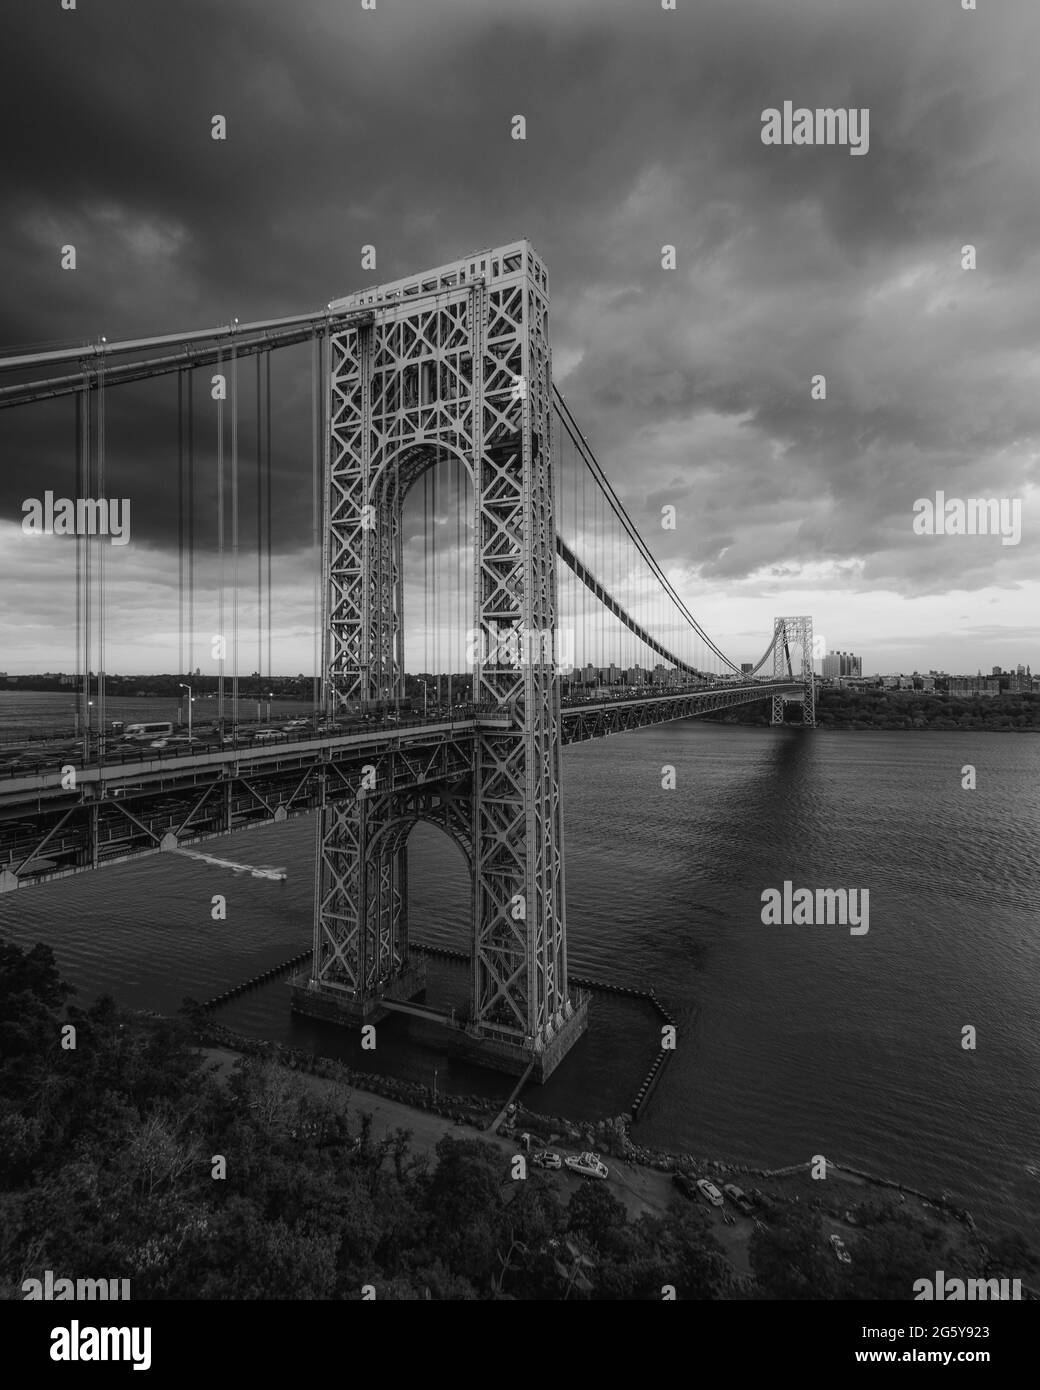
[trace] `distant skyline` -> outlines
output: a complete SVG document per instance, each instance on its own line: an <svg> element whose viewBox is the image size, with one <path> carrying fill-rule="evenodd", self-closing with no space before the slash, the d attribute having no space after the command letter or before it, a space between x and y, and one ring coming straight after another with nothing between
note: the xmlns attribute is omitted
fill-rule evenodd
<svg viewBox="0 0 1040 1390"><path fill-rule="evenodd" d="M995 666L1000 666L999 675L1016 675L1020 664L1024 672L1033 665L1029 662L1003 664L996 663L988 667L978 664L963 668L952 669L913 666L901 669L891 668L872 670L864 666L863 677L898 675L993 676ZM108 670L105 676L122 680L136 679L149 680L164 678L175 679L194 672L178 672L171 670L140 671L128 670ZM12 669L0 670L0 678L33 677L47 678L77 674L73 671L42 669L18 672ZM411 677L421 674L464 676L472 673L468 668L438 668L418 666L406 668L405 675ZM262 679L283 680L313 679L314 670L276 670L265 674ZM574 669L585 669L588 664L600 669L608 669L614 664L618 669L652 671L656 668L639 662L623 666L608 661L603 663L581 663ZM256 672L240 672L238 678L241 689L252 691L256 683ZM813 664L817 675L821 675L822 661L818 660ZM207 680L217 679L215 672L201 672ZM227 674L225 684L229 689L234 677ZM1040 670L1031 673L1040 676Z"/></svg>
<svg viewBox="0 0 1040 1390"><path fill-rule="evenodd" d="M971 673L1016 658L1040 668L1040 269L1038 168L1040 9L1033 0L1006 0L969 13L947 0L701 0L670 11L620 0L397 0L371 11L329 0L264 7L241 0L145 6L131 0L65 10L21 1L0 65L7 106L22 116L5 152L5 206L0 222L0 353L162 332L320 309L333 297L527 235L549 265L554 376L627 508L693 614L734 661L759 659L777 614L812 613L816 632L888 673L920 667ZM175 382L110 396L108 495L131 500L130 544L109 549L108 667L174 668L178 654ZM74 663L72 547L21 533L22 501L72 487L72 413L67 401L0 412L0 668L18 672ZM307 350L275 357L273 644L279 666L306 671L314 656ZM869 110L869 150L762 144L762 112L794 105ZM1021 500L1021 539L914 533L914 503L937 495ZM197 576L198 641L208 643L217 607L215 560ZM213 489L213 430L199 428L203 487ZM242 570L248 586L256 514L243 509ZM211 537L214 508L202 499L199 533ZM227 117L227 141L210 139L213 113ZM60 270L60 247L77 246L77 269ZM523 143L509 136L515 112L528 121ZM817 373L827 375L827 400L810 398ZM376 246L377 270L361 269L364 245ZM662 507L676 507L676 530L661 529ZM964 245L975 247L977 269L962 269Z"/></svg>

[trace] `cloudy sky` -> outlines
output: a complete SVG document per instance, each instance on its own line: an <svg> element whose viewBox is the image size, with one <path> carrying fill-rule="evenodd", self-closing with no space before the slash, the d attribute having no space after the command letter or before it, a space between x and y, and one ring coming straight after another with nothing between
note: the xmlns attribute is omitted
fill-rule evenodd
<svg viewBox="0 0 1040 1390"><path fill-rule="evenodd" d="M5 140L0 255L0 349L4 354L302 312L352 290L528 235L549 266L555 376L603 465L693 613L736 659L758 658L776 613L812 613L829 646L861 652L867 672L1040 663L1040 361L1040 284L1038 171L1040 10L1034 0L980 0L974 13L955 0L678 0L674 13L651 0L454 0L301 0L277 6L254 0L81 0L71 13L55 0L11 0L0 64ZM133 543L108 551L108 669L175 669L178 647L176 391L171 381L109 396L107 491L132 499ZM72 490L72 412L70 402L0 411L0 670L72 669L72 542L22 535L22 500ZM313 648L306 350L275 363L275 669L309 670ZM869 108L869 150L762 145L762 111L788 100L801 107ZM942 490L948 498L1017 498L1022 539L914 535L913 502ZM200 559L196 591L200 631L213 600L214 566ZM227 117L227 141L209 138L214 113ZM361 270L362 245L377 247L377 272ZM60 247L76 246L76 270L60 270ZM810 398L813 374L826 374L827 400ZM526 116L527 140L509 138L513 115ZM676 530L660 529L661 507L677 507ZM962 245L977 247L977 269L962 270ZM661 269L662 245L676 246L677 268ZM200 544L213 521L200 491ZM256 533L247 499L241 533Z"/></svg>

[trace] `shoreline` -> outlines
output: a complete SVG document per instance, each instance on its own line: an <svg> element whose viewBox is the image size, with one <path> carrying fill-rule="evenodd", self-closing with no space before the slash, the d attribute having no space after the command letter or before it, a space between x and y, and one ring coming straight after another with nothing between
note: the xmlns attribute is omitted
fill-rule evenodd
<svg viewBox="0 0 1040 1390"><path fill-rule="evenodd" d="M210 1049L275 1063L291 1070L404 1106L417 1115L435 1115L457 1126L469 1126L488 1138L515 1138L519 1147L522 1134L529 1133L532 1144L567 1143L619 1159L637 1169L670 1176L677 1173L714 1176L731 1183L751 1179L774 1188L810 1172L811 1161L771 1169L682 1152L653 1149L633 1142L629 1132L634 1118L628 1113L589 1122L535 1111L519 1102L508 1122L496 1123L503 1113L500 1101L469 1094L457 1095L440 1091L436 1095L424 1084L356 1070L339 1061L273 1041L249 1037L197 1015L190 1020L195 1043L203 1053ZM978 1234L972 1211L954 1201L947 1193L931 1194L906 1183L827 1158L827 1170L858 1184L913 1200ZM147 1013L134 1015L145 1019L159 1016Z"/></svg>

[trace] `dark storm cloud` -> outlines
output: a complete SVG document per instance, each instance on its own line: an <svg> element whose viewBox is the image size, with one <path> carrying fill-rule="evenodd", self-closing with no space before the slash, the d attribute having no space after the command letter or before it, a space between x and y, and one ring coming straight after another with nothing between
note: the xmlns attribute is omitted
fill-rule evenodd
<svg viewBox="0 0 1040 1390"><path fill-rule="evenodd" d="M953 1L727 0L662 12L653 1L380 0L374 13L342 0L273 5L239 1L95 0L68 14L57 5L19 4L0 63L7 140L0 252L0 340L7 345L84 341L303 311L358 287L528 234L550 265L556 371L572 407L636 518L665 562L714 584L818 563L846 566L844 583L911 594L1026 580L1037 549L1028 529L1019 548L921 546L910 530L910 506L922 494L1019 495L1037 482L1038 183L1035 170L1037 10L1025 0L965 15ZM137 539L166 549L177 542L175 442L153 427L174 410L171 382L109 401L109 492L133 496ZM287 553L310 539L308 390L305 352L278 367L274 542ZM48 408L40 426L24 410L0 412L0 517L17 519L21 499L70 474L68 412ZM783 103L871 108L870 153L762 146L760 112ZM77 245L78 271L58 271L58 247ZM979 245L980 270L961 272L960 246ZM808 382L827 372L828 402L810 402ZM514 112L528 117L527 142L507 138ZM378 246L378 272L360 270L361 245ZM212 114L227 116L228 141L210 140ZM666 503L681 516L675 533L656 524ZM212 468L213 422L200 416L200 433ZM676 245L678 269L661 271L660 247ZM243 450L252 448L245 364ZM200 544L212 536L212 508L199 514ZM255 524L244 489L243 529Z"/></svg>

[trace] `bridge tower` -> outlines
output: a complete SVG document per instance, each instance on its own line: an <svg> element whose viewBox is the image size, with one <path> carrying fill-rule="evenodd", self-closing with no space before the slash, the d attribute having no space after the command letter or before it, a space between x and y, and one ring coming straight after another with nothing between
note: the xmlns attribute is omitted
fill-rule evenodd
<svg viewBox="0 0 1040 1390"><path fill-rule="evenodd" d="M795 678L802 680L803 690L800 695L773 695L771 725L785 723L784 712L786 703L800 703L803 707L803 725L815 728L815 693L816 687L813 663L813 621L811 616L775 617L773 656L773 673L776 680ZM800 668L792 664L791 646L799 648Z"/></svg>
<svg viewBox="0 0 1040 1390"><path fill-rule="evenodd" d="M498 710L497 727L480 728L469 740L469 767L446 774L428 765L418 774L402 749L379 760L375 784L340 796L331 786L318 831L313 955L309 974L293 985L295 1009L357 1025L380 1017L386 1002L414 997L424 982L408 951L406 839L417 819L430 819L451 834L467 857L472 883L470 937L472 968L469 1017L449 1035L454 1051L513 1072L532 1064L541 1078L552 1071L587 1026L587 1003L568 992L560 781L560 710L554 658L556 586L551 429L551 376L547 269L525 240L335 301L331 308L372 311L332 331L329 344L323 686L328 707L374 708L404 692L402 508L408 489L439 459L450 456L469 473L473 503L474 607L469 638L475 703Z"/></svg>

